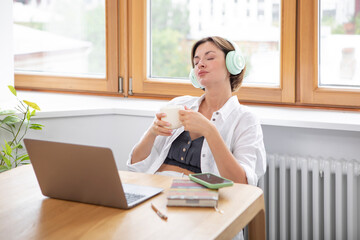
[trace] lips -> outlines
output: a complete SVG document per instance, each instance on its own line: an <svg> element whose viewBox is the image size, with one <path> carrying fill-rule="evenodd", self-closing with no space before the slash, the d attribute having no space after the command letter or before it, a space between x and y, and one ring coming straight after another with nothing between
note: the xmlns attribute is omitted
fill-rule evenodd
<svg viewBox="0 0 360 240"><path fill-rule="evenodd" d="M199 78L200 77L206 74L207 73L209 72L202 70L201 69L198 73Z"/></svg>

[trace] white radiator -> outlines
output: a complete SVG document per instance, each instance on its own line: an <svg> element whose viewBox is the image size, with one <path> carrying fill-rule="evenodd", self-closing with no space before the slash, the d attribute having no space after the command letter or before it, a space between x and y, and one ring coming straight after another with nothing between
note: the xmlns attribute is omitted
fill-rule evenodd
<svg viewBox="0 0 360 240"><path fill-rule="evenodd" d="M339 160L308 157L289 156L268 154L268 168L265 176L259 182L259 186L264 190L265 198L267 234L267 238L271 240L284 239L290 239L294 240L299 239L335 239L339 240L348 239L360 240L360 162L353 160Z"/></svg>

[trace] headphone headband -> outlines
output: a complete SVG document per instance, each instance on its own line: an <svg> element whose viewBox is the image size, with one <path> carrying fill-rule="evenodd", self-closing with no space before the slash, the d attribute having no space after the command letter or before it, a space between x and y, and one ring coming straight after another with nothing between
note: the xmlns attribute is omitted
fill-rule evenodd
<svg viewBox="0 0 360 240"><path fill-rule="evenodd" d="M234 47L234 51L238 52L240 55L240 49L238 45L234 42L228 39L225 39Z"/></svg>

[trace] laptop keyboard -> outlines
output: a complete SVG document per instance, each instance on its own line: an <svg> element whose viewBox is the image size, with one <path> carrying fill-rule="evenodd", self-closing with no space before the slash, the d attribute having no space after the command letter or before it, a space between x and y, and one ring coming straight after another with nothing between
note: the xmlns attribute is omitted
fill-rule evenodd
<svg viewBox="0 0 360 240"><path fill-rule="evenodd" d="M125 196L127 200L127 203L130 204L133 202L134 202L144 197L145 197L145 195L132 193L126 192L125 191Z"/></svg>

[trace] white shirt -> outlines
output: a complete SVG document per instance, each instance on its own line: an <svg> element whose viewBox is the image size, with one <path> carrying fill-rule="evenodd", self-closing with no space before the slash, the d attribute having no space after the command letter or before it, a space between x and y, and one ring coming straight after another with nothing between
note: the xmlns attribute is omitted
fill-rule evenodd
<svg viewBox="0 0 360 240"><path fill-rule="evenodd" d="M225 143L237 161L244 169L246 173L248 183L252 185L257 185L258 179L266 172L266 154L263 139L262 129L259 121L254 114L250 112L249 108L240 104L236 96L233 96L225 103L221 109L213 113L210 121L215 125ZM131 164L131 160L133 149L130 154L127 165L129 171L142 172L153 174L160 168L167 156L173 141L184 131L184 126L173 131L172 136L157 136L149 156L142 161ZM209 172L220 175L217 166L206 139L204 139L203 145L201 151L201 172ZM173 104L186 106L194 111L198 111L200 105L205 95L200 97L184 96L172 99L168 104Z"/></svg>

